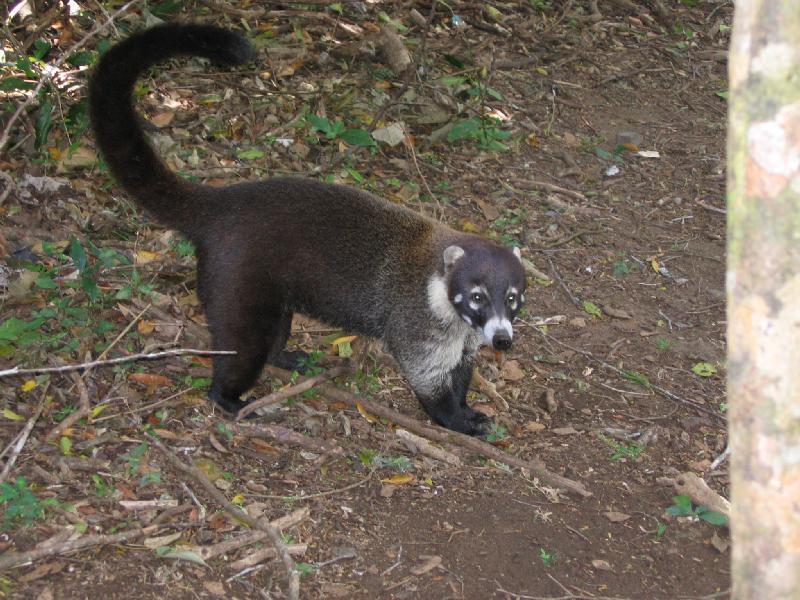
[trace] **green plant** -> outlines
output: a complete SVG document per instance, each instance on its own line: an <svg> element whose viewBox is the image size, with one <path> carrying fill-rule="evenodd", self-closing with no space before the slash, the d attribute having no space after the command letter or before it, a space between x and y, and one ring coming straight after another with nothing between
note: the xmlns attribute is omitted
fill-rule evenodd
<svg viewBox="0 0 800 600"><path fill-rule="evenodd" d="M486 442L494 442L502 440L507 438L507 429L495 423L492 423L489 433L486 436Z"/></svg>
<svg viewBox="0 0 800 600"><path fill-rule="evenodd" d="M376 146L376 142L368 131L360 128L347 128L342 120L337 120L333 122L326 118L317 116L314 113L306 115L306 120L313 129L324 134L328 140L334 140L339 139L351 145L366 147L372 147Z"/></svg>
<svg viewBox="0 0 800 600"><path fill-rule="evenodd" d="M654 343L660 352L667 351L671 346L671 341L668 339L660 336L654 337Z"/></svg>
<svg viewBox="0 0 800 600"><path fill-rule="evenodd" d="M722 513L708 509L707 507L700 505L694 507L689 497L685 495L680 495L672 497L674 504L666 509L666 513L679 517L692 517L700 519L716 526L724 526L728 524L728 517Z"/></svg>
<svg viewBox="0 0 800 600"><path fill-rule="evenodd" d="M610 457L612 461L618 461L624 458L634 460L638 458L644 450L644 446L632 442L628 444L611 439L601 434L598 435L600 439L614 451Z"/></svg>
<svg viewBox="0 0 800 600"><path fill-rule="evenodd" d="M25 478L20 475L14 483L4 482L0 485L0 504L5 505L4 517L4 528L15 522L20 522L26 526L32 524L34 520L43 518L45 513L45 507L59 504L55 498L50 498L43 500L39 500L28 487Z"/></svg>
<svg viewBox="0 0 800 600"><path fill-rule="evenodd" d="M132 475L138 471L142 459L148 451L149 446L146 442L142 442L137 446L132 449L121 458L127 462L127 471L128 475Z"/></svg>
<svg viewBox="0 0 800 600"><path fill-rule="evenodd" d="M543 563L547 566L551 566L555 562L556 558L556 553L548 553L544 548L540 548L539 557Z"/></svg>
<svg viewBox="0 0 800 600"><path fill-rule="evenodd" d="M449 131L447 137L448 142L454 142L464 140L474 141L482 149L494 151L504 151L510 149L504 142L511 137L511 132L500 129L500 120L492 117L474 117L457 121Z"/></svg>

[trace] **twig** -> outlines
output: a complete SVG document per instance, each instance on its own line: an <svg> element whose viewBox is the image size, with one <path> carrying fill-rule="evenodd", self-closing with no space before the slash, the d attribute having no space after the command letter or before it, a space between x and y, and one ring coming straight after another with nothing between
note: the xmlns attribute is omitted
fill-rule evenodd
<svg viewBox="0 0 800 600"><path fill-rule="evenodd" d="M83 379L75 373L71 373L75 385L78 387L80 400L79 409L69 415L63 420L46 436L45 441L48 442L55 439L61 435L61 433L73 425L79 420L84 417L89 418L92 410L87 388Z"/></svg>
<svg viewBox="0 0 800 600"><path fill-rule="evenodd" d="M581 308L582 306L580 301L570 290L566 285L555 266L550 256L546 256L548 261L552 272L556 280L560 286L565 292L570 300L576 307Z"/></svg>
<svg viewBox="0 0 800 600"><path fill-rule="evenodd" d="M94 546L116 544L138 538L144 535L148 535L158 530L158 526L148 526L148 527L129 530L113 534L86 535L74 540L52 545L42 546L26 552L5 552L0 558L0 572L19 566L27 564L39 559L71 552Z"/></svg>
<svg viewBox="0 0 800 600"><path fill-rule="evenodd" d="M707 210L725 215L728 211L725 209L719 208L712 205L706 203L696 198L695 203L701 207Z"/></svg>
<svg viewBox="0 0 800 600"><path fill-rule="evenodd" d="M521 186L524 190L526 185L529 188L563 194L579 200L588 200L582 193L564 188L554 184L533 180L513 178L511 181L517 186Z"/></svg>
<svg viewBox="0 0 800 600"><path fill-rule="evenodd" d="M730 454L730 445L727 445L724 451L718 456L715 459L711 464L709 468L709 472L712 472L718 468L727 458Z"/></svg>
<svg viewBox="0 0 800 600"><path fill-rule="evenodd" d="M396 436L403 440L407 444L420 453L450 465L461 466L461 461L459 457L441 448L433 446L428 440L399 427L395 432Z"/></svg>
<svg viewBox="0 0 800 600"><path fill-rule="evenodd" d="M322 442L310 437L305 436L291 429L280 425L237 423L229 423L225 426L235 433L245 437L267 439L286 444L298 446L317 453L343 453L340 447L335 441L327 442Z"/></svg>
<svg viewBox="0 0 800 600"><path fill-rule="evenodd" d="M378 416L389 420L421 436L440 443L450 443L463 447L499 462L526 470L545 481L557 487L574 492L584 497L593 495L580 483L550 472L544 466L540 461L529 461L512 456L493 446L476 438L434 425L426 425L415 419L404 415L385 406L348 392L330 384L322 384L318 387L326 396L354 407L361 405L365 410ZM290 376L290 372L268 364L265 369L274 376L286 379Z"/></svg>
<svg viewBox="0 0 800 600"><path fill-rule="evenodd" d="M281 500L289 502L293 502L317 498L338 494L361 486L369 481L372 477L375 471L374 467L365 477L354 483L348 485L344 487L305 495L271 495L252 493L252 495L259 498Z"/></svg>
<svg viewBox="0 0 800 600"><path fill-rule="evenodd" d="M6 123L5 127L0 135L0 152L4 148L8 141L12 127L22 113L34 100L45 84L49 82L52 76L47 73L55 73L60 66L97 34L112 24L116 17L125 12L129 8L140 0L130 0L112 14L104 23L96 25L91 31L67 51L63 52L59 58L44 72L36 86L30 93L28 97L22 102Z"/></svg>
<svg viewBox="0 0 800 600"><path fill-rule="evenodd" d="M141 353L112 359L89 361L91 362L53 367L23 368L17 367L0 371L0 377L30 375L49 373L59 373L89 369L100 366L107 366L142 360L152 360L171 356L188 355L234 355L236 351L218 351L180 348L150 353Z"/></svg>
<svg viewBox="0 0 800 600"><path fill-rule="evenodd" d="M203 472L192 464L186 464L182 461L156 437L150 437L152 444L159 448L166 459L183 473L193 478L204 487L207 493L230 514L236 519L245 523L251 527L265 532L283 563L288 575L288 595L291 600L299 600L299 574L285 544L282 541L280 532L267 521L254 519L244 511L227 500L223 494L219 491Z"/></svg>
<svg viewBox="0 0 800 600"><path fill-rule="evenodd" d="M286 388L278 390L259 399L252 401L240 408L235 418L236 421L240 421L248 415L263 407L278 403L309 390L320 383L332 379L349 371L349 368L345 366L337 366L313 377L308 378L301 382Z"/></svg>
<svg viewBox="0 0 800 600"><path fill-rule="evenodd" d="M35 412L29 419L24 428L17 438L0 474L0 483L5 481L27 441L47 402L47 391L51 382L48 381L45 385L42 392L42 397Z"/></svg>

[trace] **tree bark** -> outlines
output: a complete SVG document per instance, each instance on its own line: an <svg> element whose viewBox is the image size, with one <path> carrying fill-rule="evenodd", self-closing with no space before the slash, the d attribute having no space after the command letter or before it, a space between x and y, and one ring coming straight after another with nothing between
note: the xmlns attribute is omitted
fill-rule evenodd
<svg viewBox="0 0 800 600"><path fill-rule="evenodd" d="M737 0L731 49L728 160L728 376L732 470L733 598L800 598L800 11L796 0Z"/></svg>

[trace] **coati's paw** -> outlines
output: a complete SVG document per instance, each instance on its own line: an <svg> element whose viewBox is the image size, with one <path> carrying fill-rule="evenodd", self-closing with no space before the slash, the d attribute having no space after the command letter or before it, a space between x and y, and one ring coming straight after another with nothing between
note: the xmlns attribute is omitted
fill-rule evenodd
<svg viewBox="0 0 800 600"><path fill-rule="evenodd" d="M229 416L235 417L238 413L240 409L250 402L254 398L248 398L244 400L230 400L223 397L221 393L216 392L212 389L209 394L209 398L214 402L216 406ZM253 412L246 416L245 419L257 417L257 413Z"/></svg>
<svg viewBox="0 0 800 600"><path fill-rule="evenodd" d="M279 354L269 362L277 367L291 371L297 371L301 374L303 374L308 370L310 357L309 354L303 351L287 351L283 350Z"/></svg>
<svg viewBox="0 0 800 600"><path fill-rule="evenodd" d="M467 408L451 419L449 423L443 425L452 430L469 435L479 437L487 435L492 430L493 421L483 413Z"/></svg>

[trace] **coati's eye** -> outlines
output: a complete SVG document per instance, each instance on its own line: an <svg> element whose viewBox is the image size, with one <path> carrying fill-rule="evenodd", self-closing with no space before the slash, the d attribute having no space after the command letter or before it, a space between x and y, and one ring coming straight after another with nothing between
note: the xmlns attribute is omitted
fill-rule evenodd
<svg viewBox="0 0 800 600"><path fill-rule="evenodd" d="M507 303L511 305L511 304L515 304L517 302L517 298L515 294L511 293L513 294L509 294L507 298Z"/></svg>
<svg viewBox="0 0 800 600"><path fill-rule="evenodd" d="M471 295L471 301L478 304L482 303L484 299L484 295L482 293L476 292L472 294Z"/></svg>

